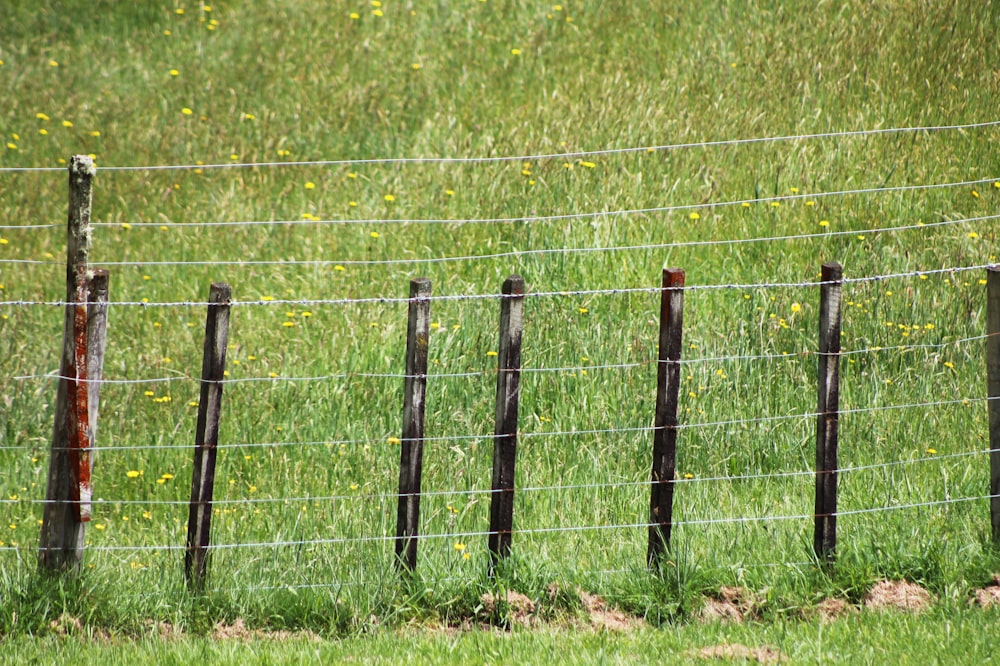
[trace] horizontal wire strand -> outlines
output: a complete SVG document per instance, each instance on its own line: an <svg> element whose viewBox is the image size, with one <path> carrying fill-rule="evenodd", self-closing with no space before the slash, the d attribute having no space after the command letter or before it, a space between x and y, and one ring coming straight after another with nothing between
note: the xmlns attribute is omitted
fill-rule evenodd
<svg viewBox="0 0 1000 666"><path fill-rule="evenodd" d="M707 148L805 140L873 136L907 133L955 131L993 127L1000 125L1000 121L983 121L975 123L835 131L806 134L730 139L634 147L528 155L481 157L437 157L373 158L240 163L153 165L125 165L100 167L100 171L145 171L289 167L326 166L473 164L552 160L648 152L657 152L695 148ZM0 167L0 173L53 172L65 172L67 167L15 167Z"/></svg>

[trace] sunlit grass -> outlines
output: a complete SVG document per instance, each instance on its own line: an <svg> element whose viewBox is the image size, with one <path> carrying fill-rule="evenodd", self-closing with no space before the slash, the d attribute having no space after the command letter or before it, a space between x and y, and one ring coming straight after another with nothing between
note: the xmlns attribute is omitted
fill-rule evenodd
<svg viewBox="0 0 1000 666"><path fill-rule="evenodd" d="M996 120L996 17L992 7L728 7L719 12L658 11L636 5L491 2L429 7L316 2L108 7L79 21L15 1L2 8L0 167L63 167L70 154L93 153L97 161L92 261L112 270L107 379L151 381L103 387L95 481L95 518L88 527L82 610L100 599L99 621L131 628L152 615L201 622L181 577L206 299L211 281L229 281L235 294L217 480L210 582L215 612L273 624L275 590L283 590L281 615L337 632L367 617L468 616L485 579L499 303L495 297L433 301L421 532L418 575L434 593L413 600L393 569L405 320L408 280L426 275L438 296L496 295L505 277L521 273L529 285L524 337L515 551L505 582L538 597L554 579L580 583L658 621L686 619L695 596L728 582L772 590L774 617L832 594L856 599L880 576L910 576L958 604L995 569L985 500L887 509L984 496L987 491L983 270L938 272L995 262L1000 166L993 127L592 154L580 151ZM54 399L62 310L17 301L57 301L64 296L65 172L0 172L0 384L5 416L0 434L0 559L20 617L49 617L32 591ZM687 270L683 376L671 588L644 570L660 270L665 264ZM814 569L810 552L819 265L841 261L847 278L897 276L846 284L842 368L841 466L842 474L840 563L831 578ZM538 156L494 162L363 162L376 158ZM221 168L225 165L343 159L339 164ZM313 609L337 609L336 621L320 626ZM141 165L187 165L175 170L112 170ZM13 615L4 613L0 630L14 631Z"/></svg>

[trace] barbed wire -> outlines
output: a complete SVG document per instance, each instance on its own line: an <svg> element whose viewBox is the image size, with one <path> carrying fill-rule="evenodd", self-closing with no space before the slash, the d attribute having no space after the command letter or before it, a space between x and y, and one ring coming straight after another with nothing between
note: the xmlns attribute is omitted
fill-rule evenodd
<svg viewBox="0 0 1000 666"><path fill-rule="evenodd" d="M781 142L925 132L956 131L994 127L1000 125L1000 121L983 121L975 123L945 125L849 130L804 134L703 141L621 148L524 155L481 157L423 157L338 159L322 160L218 163L212 164L138 165L101 166L99 171L153 171L176 170L336 166L472 164L537 161L639 153L651 153L696 148L707 148ZM67 167L37 167L13 166L0 168L0 173L65 172Z"/></svg>

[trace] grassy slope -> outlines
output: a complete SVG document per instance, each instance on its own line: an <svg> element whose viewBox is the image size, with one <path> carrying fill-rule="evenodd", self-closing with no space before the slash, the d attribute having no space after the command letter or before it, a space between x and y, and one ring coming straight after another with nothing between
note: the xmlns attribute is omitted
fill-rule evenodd
<svg viewBox="0 0 1000 666"><path fill-rule="evenodd" d="M72 152L95 152L99 165L244 162L399 156L515 155L869 128L962 123L994 119L997 16L992 7L756 3L657 11L636 5L569 3L560 12L545 4L490 1L405 8L387 2L382 18L360 3L218 3L206 14L196 7L103 5L78 24L45 8L13 1L1 8L0 131L9 143L0 165L55 166ZM684 267L694 285L812 281L822 260L838 259L850 277L984 264L995 259L995 223L740 244L532 255L432 263L354 264L358 261L457 257L517 251L641 245L876 229L995 213L1000 189L980 186L717 207L708 204L767 196L972 180L1000 175L995 130L968 130L586 157L493 164L387 165L99 173L95 205L94 262L114 262L113 298L123 301L202 300L210 280L227 279L239 300L400 296L411 276L428 275L437 294L494 293L505 275L519 271L535 292L654 286L662 263ZM843 517L841 565L832 579L810 569L811 520L677 527L674 556L663 584L643 577L644 530L631 528L518 535L509 585L539 597L551 580L579 581L656 622L688 617L701 593L726 582L770 589L765 613L778 619L831 593L857 599L880 576L908 576L958 604L998 566L988 547L982 501L949 506ZM388 571L390 544L383 542L219 551L212 565L216 596L206 609L181 593L177 552L93 551L81 599L56 594L67 610L101 625L137 630L149 616L196 626L215 617L245 616L256 624L348 631L366 618L462 617L486 589L484 538L457 536L425 541L420 567L430 594L403 588ZM221 456L219 499L338 496L332 501L220 505L213 538L217 544L391 535L395 472L400 380L356 377L319 382L228 385L223 441L289 445L228 449ZM521 423L525 433L645 427L651 422L656 294L541 297L529 301L524 363L532 368L642 363L640 368L525 374ZM96 475L102 504L88 538L94 546L182 544L186 507L136 501L186 500L196 383L105 386L101 426L102 445L151 448L102 452ZM31 572L50 429L52 384L11 378L54 369L60 318L50 308L0 306L0 389L6 401L2 446L0 464L9 471L0 508L4 561L2 586L18 601L0 615L0 627L42 630L58 607ZM237 307L229 365L233 378L401 372L402 305ZM685 430L678 467L695 479L677 490L679 520L809 514L812 500L809 477L703 483L698 478L809 470L813 422L809 418ZM621 482L622 486L525 492L516 511L522 529L643 523L650 434L625 433L524 438L518 484L526 487ZM982 275L959 274L849 285L844 327L847 349L954 341L983 333ZM815 347L814 289L692 291L687 300L685 353L689 358L798 352ZM813 356L778 362L734 360L688 366L682 407L687 424L806 413L813 409ZM937 350L871 352L845 361L842 406L900 405L983 395L981 348L967 342ZM867 465L983 450L986 414L975 404L936 408L916 419L913 409L844 416L842 465ZM114 308L106 374L119 379L194 374L199 364L200 308ZM844 474L841 508L850 510L985 494L986 460L971 456ZM488 512L489 442L486 437L429 447L424 488L469 491L424 500L424 530L432 535L482 532ZM495 338L495 301L435 302L431 358L439 372L489 371ZM3 229L1 257L52 261L47 265L0 265L4 299L60 298L62 231ZM432 379L428 396L428 435L488 434L492 427L492 376ZM0 174L0 224L56 223L65 217L64 174ZM700 208L671 212L496 224L389 224L364 220L508 218L680 205ZM302 219L305 215L351 222L337 225L159 228L160 223ZM328 260L329 265L160 266L142 261ZM322 585L347 582L318 592L254 594L247 586Z"/></svg>

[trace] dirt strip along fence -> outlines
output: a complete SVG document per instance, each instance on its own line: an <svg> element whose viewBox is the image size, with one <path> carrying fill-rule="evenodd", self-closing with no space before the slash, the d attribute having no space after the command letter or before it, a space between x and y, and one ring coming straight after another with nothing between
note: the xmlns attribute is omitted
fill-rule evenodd
<svg viewBox="0 0 1000 666"><path fill-rule="evenodd" d="M97 424L106 331L109 275L107 271L88 268L93 160L79 155L70 161L70 207L68 221L67 285L63 347L44 514L39 549L39 568L51 572L79 572L84 552L84 532L91 515L91 463ZM679 425L678 414L683 324L684 270L668 267L662 271L658 367L651 461L647 564L655 570L670 549ZM184 569L188 586L203 590L208 574L214 481L232 294L228 284L212 283L208 301L199 407L196 432ZM514 274L503 283L500 296L499 337L491 497L488 534L491 576L499 562L510 554L515 533L517 439L525 288L524 279ZM814 531L814 553L821 566L834 566L836 556L839 390L842 268L837 262L822 265L819 300ZM395 551L396 567L404 574L415 571L418 563L425 404L432 283L427 278L412 279L409 290ZM1000 267L988 267L986 348L990 450L990 518L993 543L1000 542Z"/></svg>

